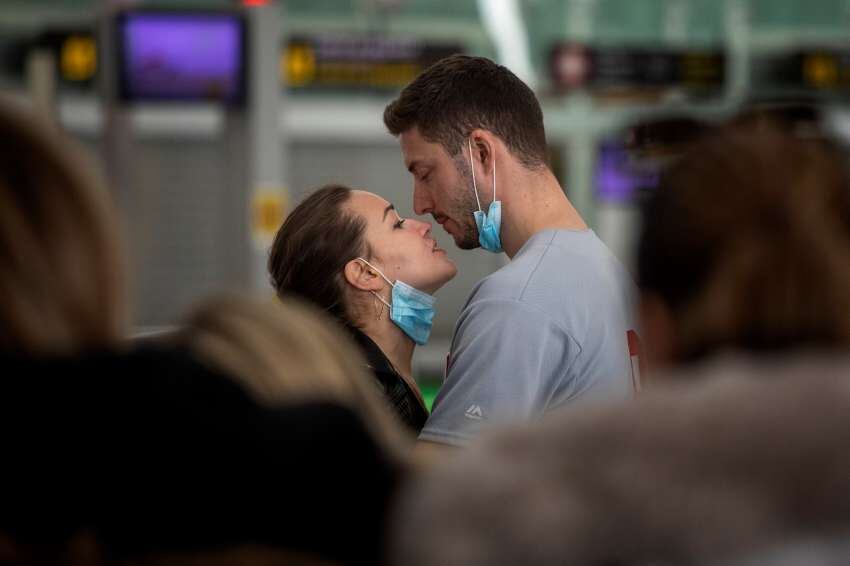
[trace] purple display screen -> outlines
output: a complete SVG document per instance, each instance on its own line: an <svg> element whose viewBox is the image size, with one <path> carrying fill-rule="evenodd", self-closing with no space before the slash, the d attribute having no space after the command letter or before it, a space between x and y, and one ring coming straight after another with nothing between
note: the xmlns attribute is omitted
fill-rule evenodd
<svg viewBox="0 0 850 566"><path fill-rule="evenodd" d="M598 200L611 203L630 203L635 201L639 191L656 187L659 181L660 174L657 168L640 167L631 159L627 150L619 143L605 143L600 146L596 164L595 177L596 195Z"/></svg>
<svg viewBox="0 0 850 566"><path fill-rule="evenodd" d="M214 100L238 104L244 97L244 27L242 18L233 14L203 14L132 12L122 15L119 26L121 94L125 100Z"/></svg>

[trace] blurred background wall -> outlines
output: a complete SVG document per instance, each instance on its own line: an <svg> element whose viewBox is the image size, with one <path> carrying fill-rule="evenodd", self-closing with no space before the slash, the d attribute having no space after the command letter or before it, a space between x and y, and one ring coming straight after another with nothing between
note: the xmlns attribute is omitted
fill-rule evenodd
<svg viewBox="0 0 850 566"><path fill-rule="evenodd" d="M652 190L659 170L701 126L745 110L777 109L799 126L829 130L840 142L850 136L850 0L334 0L283 0L275 3L275 20L258 32L280 43L277 56L261 73L276 84L281 98L261 118L276 131L280 141L260 146L239 125L248 112L209 102L125 103L104 95L104 73L116 54L104 39L105 10L120 7L262 10L264 1L172 0L168 2L122 2L102 0L3 0L0 4L0 88L45 113L86 146L108 174L123 214L132 261L136 326L140 331L172 325L189 305L211 292L232 289L271 294L263 269L268 239L289 208L313 188L336 181L379 193L410 215L413 184L402 163L396 140L383 130L382 109L412 77L435 59L457 51L490 57L509 67L535 89L544 107L553 170L589 223L628 266L641 195ZM434 235L460 266L460 275L440 292L432 342L417 352L416 371L423 380L440 375L455 319L473 283L502 265L506 259L479 251L459 252L438 226ZM267 182L247 174L258 152L276 159L280 172Z"/></svg>

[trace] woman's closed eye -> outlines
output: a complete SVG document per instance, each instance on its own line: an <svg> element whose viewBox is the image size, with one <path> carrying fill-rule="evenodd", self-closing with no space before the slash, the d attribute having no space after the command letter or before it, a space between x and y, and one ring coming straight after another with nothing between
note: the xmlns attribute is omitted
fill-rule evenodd
<svg viewBox="0 0 850 566"><path fill-rule="evenodd" d="M394 223L393 227L394 229L398 229L402 228L404 222L407 219L399 217L397 221Z"/></svg>

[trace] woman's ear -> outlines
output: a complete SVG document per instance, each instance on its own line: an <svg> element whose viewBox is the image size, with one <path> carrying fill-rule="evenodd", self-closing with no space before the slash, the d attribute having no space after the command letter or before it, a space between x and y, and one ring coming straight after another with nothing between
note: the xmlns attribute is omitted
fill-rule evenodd
<svg viewBox="0 0 850 566"><path fill-rule="evenodd" d="M349 285L357 289L365 291L379 291L383 286L384 282L380 275L372 268L367 265L361 260L353 259L346 264L344 270L344 276Z"/></svg>

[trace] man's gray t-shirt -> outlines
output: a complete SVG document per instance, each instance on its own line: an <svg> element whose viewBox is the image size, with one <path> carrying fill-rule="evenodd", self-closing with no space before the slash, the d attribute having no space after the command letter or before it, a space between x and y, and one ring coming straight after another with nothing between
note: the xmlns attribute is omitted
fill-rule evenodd
<svg viewBox="0 0 850 566"><path fill-rule="evenodd" d="M474 288L457 321L446 369L446 377L419 439L451 444L465 444L485 423L527 421L570 402L595 398L625 399L632 397L635 386L627 334L636 330L633 311L636 288L628 272L592 230L543 230L529 239L508 265L480 281Z"/></svg>

